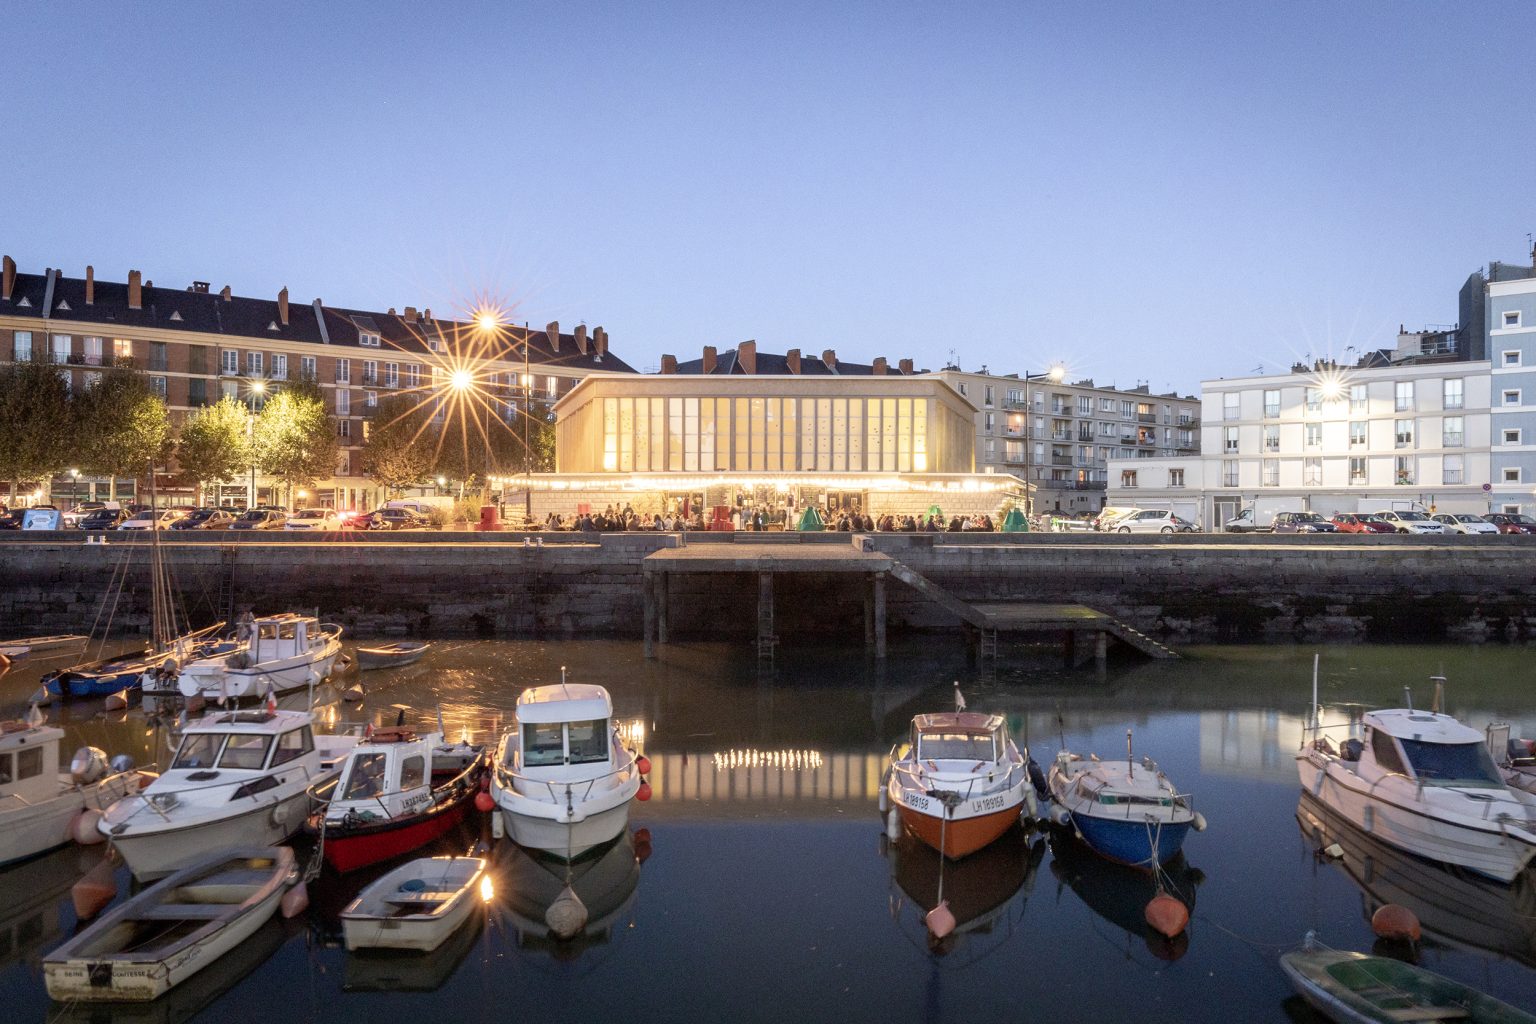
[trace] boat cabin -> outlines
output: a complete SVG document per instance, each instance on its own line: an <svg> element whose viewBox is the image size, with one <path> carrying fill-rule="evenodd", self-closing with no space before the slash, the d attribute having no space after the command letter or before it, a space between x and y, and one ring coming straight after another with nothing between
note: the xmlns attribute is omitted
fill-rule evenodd
<svg viewBox="0 0 1536 1024"><path fill-rule="evenodd" d="M278 661L296 657L308 651L313 640L321 637L320 625L316 617L287 613L249 619L240 624L238 638L247 644L247 654L251 664Z"/></svg>
<svg viewBox="0 0 1536 1024"><path fill-rule="evenodd" d="M1354 748L1346 741L1341 757L1373 765L1384 775L1399 774L1426 786L1469 788L1505 788L1505 783L1489 752L1485 736L1449 716L1407 709L1368 712L1364 717L1364 740Z"/></svg>
<svg viewBox="0 0 1536 1024"><path fill-rule="evenodd" d="M0 803L39 804L60 795L60 746L64 733L60 728L44 725L33 728L20 721L0 722L0 774Z"/></svg>
<svg viewBox="0 0 1536 1024"><path fill-rule="evenodd" d="M393 815L415 809L431 800L432 764L432 747L441 738L433 733L420 740L409 730L384 730L355 748L343 768L327 815L327 819L337 819L349 812Z"/></svg>
<svg viewBox="0 0 1536 1024"><path fill-rule="evenodd" d="M592 684L560 684L528 689L520 696L516 712L518 727L517 742L505 744L504 764L537 777L539 769L561 768L561 777L567 776L566 767L588 765L608 771L612 754L611 726L612 706L606 689Z"/></svg>
<svg viewBox="0 0 1536 1024"><path fill-rule="evenodd" d="M911 742L915 760L935 762L949 760L990 763L999 761L1006 755L1007 741L1003 716L966 712L918 715L913 719Z"/></svg>
<svg viewBox="0 0 1536 1024"><path fill-rule="evenodd" d="M171 771L197 772L196 781L211 781L223 770L257 771L277 767L310 754L316 749L308 714L302 712L257 710L214 714L188 726L170 766Z"/></svg>

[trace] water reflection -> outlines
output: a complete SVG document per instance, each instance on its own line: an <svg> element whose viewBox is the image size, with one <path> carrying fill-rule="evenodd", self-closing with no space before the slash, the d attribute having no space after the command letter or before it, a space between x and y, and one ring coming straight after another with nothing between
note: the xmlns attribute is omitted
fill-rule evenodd
<svg viewBox="0 0 1536 1024"><path fill-rule="evenodd" d="M466 923L454 931L438 948L426 953L398 950L365 950L347 952L342 989L348 992L436 992L454 975L479 940L486 925L487 909L477 908Z"/></svg>
<svg viewBox="0 0 1536 1024"><path fill-rule="evenodd" d="M492 906L493 920L500 926L511 927L520 948L536 951L561 960L573 960L594 947L609 944L616 929L625 923L639 883L641 863L651 855L650 830L642 828L634 832L626 831L605 846L592 851L571 863L508 842L499 843L492 866L497 897ZM586 910L586 923L579 933L569 938L557 938L546 921L546 914L568 884Z"/></svg>
<svg viewBox="0 0 1536 1024"><path fill-rule="evenodd" d="M890 913L901 929L913 942L923 941L930 952L944 957L964 946L972 956L982 955L1015 935L1045 851L1045 840L1015 826L994 842L957 862L948 860L905 831L894 843L882 837L880 849L890 863L891 877L897 890L888 896ZM934 939L927 929L926 915L943 898L957 921L954 931L942 939ZM997 941L972 949L984 937L993 937Z"/></svg>
<svg viewBox="0 0 1536 1024"><path fill-rule="evenodd" d="M0 882L5 898L0 903L0 967L19 962L37 970L42 955L66 938L60 901L66 898L70 887L105 856L105 846L82 847L70 845L0 872Z"/></svg>
<svg viewBox="0 0 1536 1024"><path fill-rule="evenodd" d="M1160 869L1161 880L1151 873L1111 862L1099 856L1065 828L1050 828L1051 870L1056 879L1071 890L1098 916L1126 934L1123 948L1128 958L1136 959L1135 942L1139 941L1157 960L1170 961L1181 959L1189 950L1190 934L1187 929L1171 940L1152 929L1145 920L1146 905L1162 890L1183 902L1194 918L1197 887L1206 881L1204 873L1188 864L1182 851Z"/></svg>

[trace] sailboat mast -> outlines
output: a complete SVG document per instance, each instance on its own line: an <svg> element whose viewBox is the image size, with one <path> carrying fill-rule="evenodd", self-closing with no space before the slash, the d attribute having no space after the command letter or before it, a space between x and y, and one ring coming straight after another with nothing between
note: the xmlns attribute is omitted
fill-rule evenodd
<svg viewBox="0 0 1536 1024"><path fill-rule="evenodd" d="M166 651L170 645L169 614L170 600L166 584L160 540L160 526L154 463L152 459L148 466L151 518L151 587L152 603L151 618L152 642L156 651Z"/></svg>

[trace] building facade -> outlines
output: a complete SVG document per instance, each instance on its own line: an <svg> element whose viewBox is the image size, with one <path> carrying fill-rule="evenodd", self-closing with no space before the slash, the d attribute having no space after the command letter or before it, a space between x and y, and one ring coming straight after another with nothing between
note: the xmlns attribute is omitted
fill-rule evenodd
<svg viewBox="0 0 1536 1024"><path fill-rule="evenodd" d="M1491 504L1493 509L1536 515L1536 277L1490 282L1486 287L1489 360L1491 364L1492 442Z"/></svg>

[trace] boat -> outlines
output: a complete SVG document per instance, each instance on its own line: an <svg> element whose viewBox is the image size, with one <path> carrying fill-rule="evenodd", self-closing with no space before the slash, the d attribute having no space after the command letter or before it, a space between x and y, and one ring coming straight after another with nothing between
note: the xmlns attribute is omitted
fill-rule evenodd
<svg viewBox="0 0 1536 1024"><path fill-rule="evenodd" d="M365 888L340 915L347 950L398 949L431 952L466 922L482 897L489 900L489 892L482 893L482 882L487 882L484 859L469 857L433 857L415 859L390 871Z"/></svg>
<svg viewBox="0 0 1536 1024"><path fill-rule="evenodd" d="M8 645L0 645L0 658L11 659L16 659L24 657L31 652L32 647L24 644L10 644Z"/></svg>
<svg viewBox="0 0 1536 1024"><path fill-rule="evenodd" d="M50 696L76 699L109 696L140 685L146 675L166 666L233 651L237 645L232 639L217 635L225 623L219 622L208 627L122 654L98 659L59 669L44 676L41 682Z"/></svg>
<svg viewBox="0 0 1536 1024"><path fill-rule="evenodd" d="M232 651L182 663L174 687L184 697L200 696L210 701L261 697L269 688L279 694L317 684L328 676L341 650L342 626L320 622L316 616L290 613L244 618L237 626L237 643ZM160 693L158 686L145 692Z"/></svg>
<svg viewBox="0 0 1536 1024"><path fill-rule="evenodd" d="M1070 827L1048 825L1048 838L1051 855L1049 870L1058 883L1072 891L1089 911L1125 934L1125 954L1130 960L1140 946L1161 961L1175 961L1187 954L1191 936L1187 929L1172 937L1160 933L1147 920L1147 907L1158 895L1167 895L1180 902L1192 916L1196 908L1198 887L1206 881L1204 872L1189 864L1182 850L1161 865L1155 873L1110 861L1080 839Z"/></svg>
<svg viewBox="0 0 1536 1024"><path fill-rule="evenodd" d="M1536 1024L1536 1017L1462 983L1395 959L1321 948L1309 934L1305 948L1282 955L1280 966L1296 990L1312 1007L1335 1021L1365 1024L1418 1021L1464 1021L1470 1024Z"/></svg>
<svg viewBox="0 0 1536 1024"><path fill-rule="evenodd" d="M105 753L86 747L75 756L69 773L57 772L64 729L48 725L36 706L26 720L0 722L0 817L0 867L28 859L71 842L76 818L88 809L98 811L150 782L153 773L136 771L128 761L117 760L118 769L109 775Z"/></svg>
<svg viewBox="0 0 1536 1024"><path fill-rule="evenodd" d="M314 736L310 712L277 709L273 699L257 709L215 712L188 723L168 769L140 793L128 795L109 806L96 827L113 844L137 879L146 880L161 877L197 861L211 850L229 846L271 845L282 841L300 828L309 812L309 789L340 769L340 760L359 741L357 736Z"/></svg>
<svg viewBox="0 0 1536 1024"><path fill-rule="evenodd" d="M983 849L1019 822L1021 814L1036 812L1036 797L1027 770L1027 754L1021 753L1010 737L1002 715L960 711L917 715L912 720L909 740L892 748L882 794L882 812L897 816L903 828L948 858L957 859ZM894 839L896 830L887 825Z"/></svg>
<svg viewBox="0 0 1536 1024"><path fill-rule="evenodd" d="M329 803L309 817L304 831L320 837L325 862L341 874L401 856L443 836L461 822L472 805L483 773L484 747L463 742L446 744L441 731L421 734L401 727L373 731L350 752Z"/></svg>
<svg viewBox="0 0 1536 1024"><path fill-rule="evenodd" d="M1047 847L1044 840L1018 829L1009 829L998 839L957 863L943 863L923 841L910 833L880 845L890 864L892 880L901 894L901 908L909 906L916 913L901 923L904 930L921 931L926 943L932 942L927 922L928 914L943 901L956 920L953 936L995 933L1012 934L1022 915ZM900 919L902 908L893 911Z"/></svg>
<svg viewBox="0 0 1536 1024"><path fill-rule="evenodd" d="M1144 757L1139 765L1131 758L1131 733L1127 732L1127 759L1109 762L1092 756L1086 759L1067 751L1059 751L1046 780L1053 804L1052 819L1057 825L1070 826L1086 845L1108 860L1150 871L1172 859L1181 849L1189 830L1203 831L1206 819L1194 810L1191 795L1180 792L1152 760Z"/></svg>
<svg viewBox="0 0 1536 1024"><path fill-rule="evenodd" d="M83 647L88 641L87 636L76 634L57 634L19 638L12 640L0 641L0 653L6 653L10 656L17 656L68 645L79 645ZM19 651L17 655L8 654L12 650Z"/></svg>
<svg viewBox="0 0 1536 1024"><path fill-rule="evenodd" d="M508 834L517 844L572 859L615 838L626 828L630 800L637 795L642 781L640 766L634 753L624 748L613 723L611 697L603 687L591 684L561 684L527 688L517 702L514 729L502 737L498 747L490 793L499 812L493 820L493 834Z"/></svg>
<svg viewBox="0 0 1536 1024"><path fill-rule="evenodd" d="M619 835L575 862L512 844L498 846L495 868L497 897L492 910L515 932L518 948L545 953L565 962L589 949L610 943L617 933L623 933L630 909L637 895L642 865L651 852L649 833L643 829L632 832L626 827ZM550 921L551 910L569 910L573 900L580 902L579 929L557 933ZM569 926L569 919L557 919L555 923Z"/></svg>
<svg viewBox="0 0 1536 1024"><path fill-rule="evenodd" d="M1469 869L1508 884L1536 859L1536 797L1508 786L1488 750L1486 736L1446 714L1407 707L1364 712L1360 720L1361 736L1346 739L1336 747L1321 731L1314 685L1313 718L1296 761L1302 789L1360 831L1416 856Z"/></svg>
<svg viewBox="0 0 1536 1024"><path fill-rule="evenodd" d="M1485 728L1485 738L1490 754L1494 759L1506 784L1525 793L1536 794L1536 739L1510 737L1511 728L1508 723L1492 723Z"/></svg>
<svg viewBox="0 0 1536 1024"><path fill-rule="evenodd" d="M360 950L346 955L342 988L344 992L434 992L441 988L456 972L482 933L486 915L472 913L465 926L458 928L429 956L410 955L388 950Z"/></svg>
<svg viewBox="0 0 1536 1024"><path fill-rule="evenodd" d="M43 958L44 977L49 996L59 1002L146 1001L159 997L243 943L273 916L284 893L299 877L293 852L285 847L249 847L220 850L134 896Z"/></svg>
<svg viewBox="0 0 1536 1024"><path fill-rule="evenodd" d="M432 645L428 642L416 641L399 641L370 647L361 647L357 649L359 670L368 670L403 667L416 663L425 655Z"/></svg>

